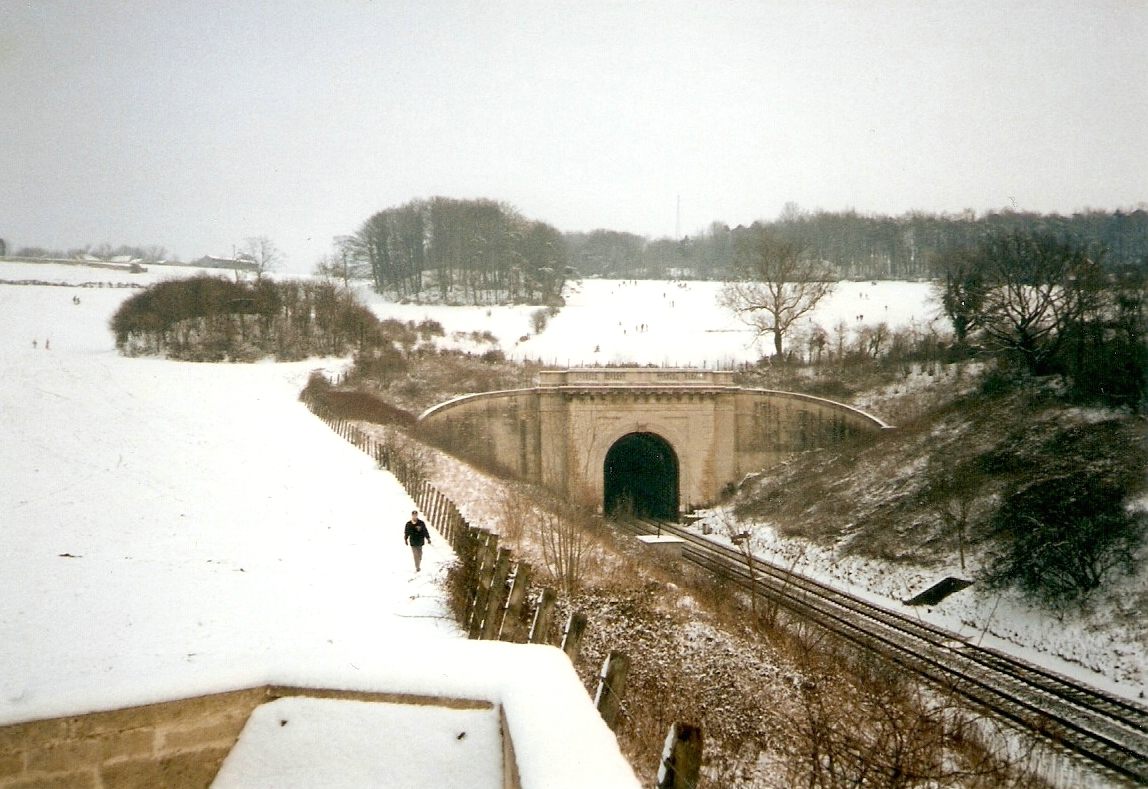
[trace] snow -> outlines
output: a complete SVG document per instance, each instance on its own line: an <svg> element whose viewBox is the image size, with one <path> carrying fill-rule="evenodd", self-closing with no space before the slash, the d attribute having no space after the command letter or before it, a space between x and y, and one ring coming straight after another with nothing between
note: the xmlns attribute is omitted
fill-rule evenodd
<svg viewBox="0 0 1148 789"><path fill-rule="evenodd" d="M416 705L304 698L284 698L255 709L212 786L218 789L265 787L309 789L318 786L330 787L387 786L411 789L434 789L446 785L493 789L502 787L501 742L497 710L446 709ZM426 771L426 764L436 764L435 771Z"/></svg>
<svg viewBox="0 0 1148 789"><path fill-rule="evenodd" d="M311 370L324 364L203 365L118 357L104 326L111 308L130 291L84 291L79 306L70 303L75 289L26 286L0 288L0 308L5 316L0 353L0 408L6 434L0 453L5 482L0 497L5 549L0 559L0 658L0 723L91 707L88 694L120 682L130 691L138 674L217 678L240 660L257 665L286 650L320 653L384 648L394 638L458 638L433 579L450 555L436 543L428 553L425 573L410 582L410 557L398 536L411 501L396 481L312 416L296 397ZM40 348L32 349L31 338L42 324ZM386 628L362 627L382 619ZM52 349L42 347L51 331Z"/></svg>
<svg viewBox="0 0 1148 789"><path fill-rule="evenodd" d="M485 699L504 707L513 731L525 787L544 785L546 771L564 765L621 786L632 785L632 774L565 656L554 649L468 642L448 614L441 581L451 550L433 535L418 575L400 534L413 502L395 479L312 415L297 395L314 368L335 374L347 364L341 358L289 364L210 365L118 356L106 324L131 289L107 286L114 281L144 284L195 270L169 269L133 274L72 266L0 263L0 282L106 283L102 288L0 284L0 470L0 537L0 725L130 706L267 684L361 689ZM558 757L571 739L589 743L576 764Z"/></svg>
<svg viewBox="0 0 1148 789"><path fill-rule="evenodd" d="M500 727L497 711L450 709L438 706L413 710L409 704L349 703L345 709L303 698L287 698L261 707L257 718L254 714L220 772L218 786L391 786L416 789L421 786L502 786ZM452 640L433 643L395 643L387 653L365 654L356 674L356 690L434 694L441 697L490 701L502 706L521 784L524 789L578 789L585 786L636 787L637 782L564 653L552 646ZM358 782L330 771L333 755L325 731L333 739L347 733L351 738L340 746L364 758L354 770L374 770L395 746L412 762L409 773L390 772L384 777L405 776L392 782ZM272 684L336 687L341 672L311 663L279 671ZM303 713L305 730L287 739L282 736L295 720L294 711ZM457 737L466 730L466 749L482 744L481 756L466 757ZM378 724L377 733L349 731L369 717ZM280 755L288 755L283 776L273 767ZM394 719L378 722L388 710L395 713ZM389 763L386 768L397 772L407 768ZM277 721L285 718L292 722L282 728ZM454 780L465 770L466 781Z"/></svg>
<svg viewBox="0 0 1148 789"><path fill-rule="evenodd" d="M395 304L362 287L359 295L380 317L419 322L427 318L441 322L447 334L491 331L508 358L537 360L558 366L634 363L669 366L722 367L754 361L773 352L772 336L755 339L753 330L717 304L721 283L699 281L585 280L572 284L565 293L566 304L541 333L534 335L529 317L538 307L489 307ZM892 330L914 326L922 331L939 320L930 282L840 282L809 319L799 322L793 329L795 338L819 324L834 338L833 328L843 322L851 337L862 324L887 323ZM468 350L479 350L463 343L453 344Z"/></svg>

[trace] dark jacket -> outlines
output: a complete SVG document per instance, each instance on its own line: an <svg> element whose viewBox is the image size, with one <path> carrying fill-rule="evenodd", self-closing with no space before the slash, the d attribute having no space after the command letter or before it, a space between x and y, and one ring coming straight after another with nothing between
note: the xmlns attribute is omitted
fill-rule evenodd
<svg viewBox="0 0 1148 789"><path fill-rule="evenodd" d="M430 538L426 525L420 518L413 523L408 520L405 525L404 536L404 542L414 547L421 547L425 542L429 544Z"/></svg>

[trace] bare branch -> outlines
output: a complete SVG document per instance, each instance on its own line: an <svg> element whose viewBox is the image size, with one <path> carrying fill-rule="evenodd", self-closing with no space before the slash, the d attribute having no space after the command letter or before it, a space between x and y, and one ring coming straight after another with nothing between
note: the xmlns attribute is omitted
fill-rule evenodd
<svg viewBox="0 0 1148 789"><path fill-rule="evenodd" d="M835 283L819 263L806 257L804 246L763 230L741 240L735 267L735 279L724 286L719 297L722 305L737 313L742 320L754 329L758 338L770 332L774 338L775 353L780 357L783 349L783 339L795 322L812 312L823 297L832 291Z"/></svg>

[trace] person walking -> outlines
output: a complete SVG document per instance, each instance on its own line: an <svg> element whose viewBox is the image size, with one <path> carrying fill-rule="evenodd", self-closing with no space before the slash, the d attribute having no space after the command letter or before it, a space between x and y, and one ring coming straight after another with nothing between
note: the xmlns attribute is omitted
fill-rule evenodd
<svg viewBox="0 0 1148 789"><path fill-rule="evenodd" d="M404 535L404 543L409 545L412 551L416 572L421 571L422 548L425 543L430 544L430 537L426 525L418 516L418 511L412 511L410 520L405 524Z"/></svg>

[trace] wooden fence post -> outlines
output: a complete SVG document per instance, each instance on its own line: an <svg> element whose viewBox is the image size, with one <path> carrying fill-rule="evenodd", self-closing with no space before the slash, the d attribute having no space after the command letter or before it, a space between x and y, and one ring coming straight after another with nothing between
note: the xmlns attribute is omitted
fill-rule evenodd
<svg viewBox="0 0 1148 789"><path fill-rule="evenodd" d="M455 521L450 516L445 495L438 491L438 517L445 525L448 542L457 550L459 537L458 539Z"/></svg>
<svg viewBox="0 0 1148 789"><path fill-rule="evenodd" d="M479 554L480 558L477 569L477 578L478 582L473 603L467 623L468 638L476 638L484 615L493 580L498 552L498 536L486 530L481 530L484 542Z"/></svg>
<svg viewBox="0 0 1148 789"><path fill-rule="evenodd" d="M507 588L506 584L510 569L510 549L504 547L499 549L494 571L491 577L491 584L487 596L488 600L482 622L476 635L483 640L491 640L497 637L501 623L501 618L507 597Z"/></svg>
<svg viewBox="0 0 1148 789"><path fill-rule="evenodd" d="M500 640L516 643L521 643L525 641L527 629L521 613L529 585L531 572L531 564L520 560L516 564L513 580L513 584L510 590L499 636Z"/></svg>
<svg viewBox="0 0 1148 789"><path fill-rule="evenodd" d="M455 547L464 568L469 564L473 564L476 547L474 542L478 536L474 530L468 528L459 530L458 539L458 543Z"/></svg>
<svg viewBox="0 0 1148 789"><path fill-rule="evenodd" d="M432 488L431 507L434 519L448 544L453 542L449 523L443 516L441 504L442 502L442 493L436 488Z"/></svg>
<svg viewBox="0 0 1148 789"><path fill-rule="evenodd" d="M570 614L565 629L561 647L570 659L572 664L576 664L579 655L582 637L587 624L587 617L580 612L575 611Z"/></svg>
<svg viewBox="0 0 1148 789"><path fill-rule="evenodd" d="M610 728L614 731L621 704L630 665L630 658L624 653L616 650L611 652L604 662L599 678L599 683L595 699L595 705L603 719Z"/></svg>
<svg viewBox="0 0 1148 789"><path fill-rule="evenodd" d="M465 531L465 537L460 552L464 569L467 574L467 587L468 599L465 613L462 623L464 629L468 629L470 621L473 615L473 608L479 593L479 580L482 567L483 554L486 543L486 536L480 529L467 527Z"/></svg>
<svg viewBox="0 0 1148 789"><path fill-rule="evenodd" d="M441 516L441 506L442 494L438 489L431 487L431 500L430 509L435 522L442 533L446 541L450 543L451 539L448 525Z"/></svg>
<svg viewBox="0 0 1148 789"><path fill-rule="evenodd" d="M658 772L656 785L657 789L696 789L699 780L703 745L702 730L700 726L678 722L671 725L666 739Z"/></svg>
<svg viewBox="0 0 1148 789"><path fill-rule="evenodd" d="M489 532L478 528L465 525L465 531L467 535L467 540L464 546L466 560L473 563L476 574L480 569L484 559L484 553L488 542Z"/></svg>
<svg viewBox="0 0 1148 789"><path fill-rule="evenodd" d="M465 533L469 526L468 522L463 518L458 510L457 506L452 506L452 519L456 522L461 533Z"/></svg>
<svg viewBox="0 0 1148 789"><path fill-rule="evenodd" d="M555 590L545 586L542 590L529 633L527 639L528 643L547 643L547 634L550 628L557 596Z"/></svg>

